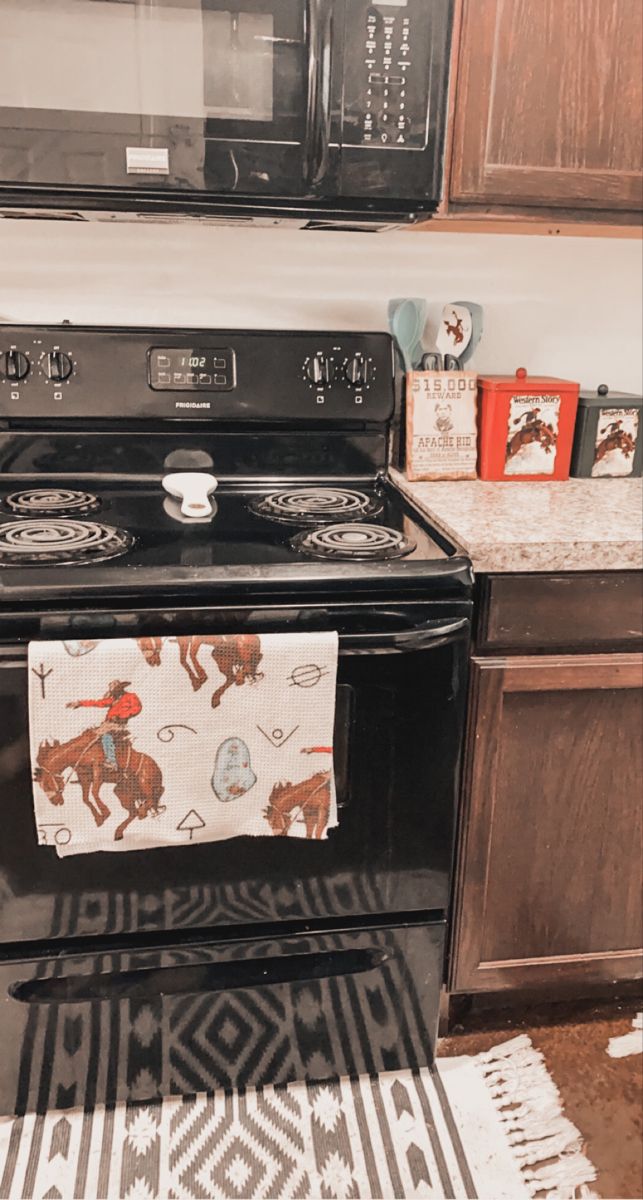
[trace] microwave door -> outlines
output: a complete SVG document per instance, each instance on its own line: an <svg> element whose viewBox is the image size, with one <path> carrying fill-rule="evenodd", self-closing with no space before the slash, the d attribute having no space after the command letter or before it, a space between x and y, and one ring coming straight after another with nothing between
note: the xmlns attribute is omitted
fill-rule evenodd
<svg viewBox="0 0 643 1200"><path fill-rule="evenodd" d="M139 18L141 6L134 3L113 3L109 0L64 0L53 5L49 0L0 0L0 179L3 184L51 185L69 188L88 185L111 186L127 182L124 146L140 144L142 133L139 76Z"/></svg>
<svg viewBox="0 0 643 1200"><path fill-rule="evenodd" d="M8 0L0 0L0 181L5 184L15 182L76 188L100 187L262 195L301 194L323 163L324 123L329 58L327 0L125 0ZM307 137L315 150L304 154Z"/></svg>

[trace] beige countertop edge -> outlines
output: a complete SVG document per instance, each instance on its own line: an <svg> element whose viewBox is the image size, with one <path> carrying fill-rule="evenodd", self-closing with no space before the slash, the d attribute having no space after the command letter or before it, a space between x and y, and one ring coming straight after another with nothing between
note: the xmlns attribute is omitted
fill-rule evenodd
<svg viewBox="0 0 643 1200"><path fill-rule="evenodd" d="M442 506L438 512L417 493L418 487L440 487L440 482L419 484L409 481L401 471L393 468L390 472L392 478L415 507L429 519L438 531L458 545L471 558L475 572L493 574L597 571L606 570L643 570L643 541L629 537L606 541L590 541L581 539L551 540L534 541L527 538L522 541L512 538L512 530L487 540L463 535L458 529L456 514L445 516Z"/></svg>

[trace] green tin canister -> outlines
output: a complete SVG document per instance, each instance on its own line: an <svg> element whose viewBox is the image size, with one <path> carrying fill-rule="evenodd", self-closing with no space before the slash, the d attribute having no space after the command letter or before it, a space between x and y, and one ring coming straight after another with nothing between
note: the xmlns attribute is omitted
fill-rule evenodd
<svg viewBox="0 0 643 1200"><path fill-rule="evenodd" d="M610 391L604 383L594 392L580 392L570 470L571 477L593 478L642 476L643 470L643 398L634 394Z"/></svg>

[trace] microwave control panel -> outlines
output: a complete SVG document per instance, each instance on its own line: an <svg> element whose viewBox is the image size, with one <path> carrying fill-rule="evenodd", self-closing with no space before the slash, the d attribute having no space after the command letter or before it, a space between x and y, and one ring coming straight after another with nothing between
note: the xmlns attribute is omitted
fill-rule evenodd
<svg viewBox="0 0 643 1200"><path fill-rule="evenodd" d="M429 112L430 77L432 6L431 0L390 0L386 3L367 3L357 0L347 6L347 13L342 143L347 145L384 149L406 149L423 150L427 147Z"/></svg>

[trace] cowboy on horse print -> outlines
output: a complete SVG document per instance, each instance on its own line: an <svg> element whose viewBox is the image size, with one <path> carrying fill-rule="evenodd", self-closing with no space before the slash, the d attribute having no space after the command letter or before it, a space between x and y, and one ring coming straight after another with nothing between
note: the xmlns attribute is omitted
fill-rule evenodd
<svg viewBox="0 0 643 1200"><path fill-rule="evenodd" d="M618 409L614 410L603 410L601 414L604 423L598 425L593 463L591 473L593 477L604 475L625 476L632 473L637 442L639 417L636 410Z"/></svg>
<svg viewBox="0 0 643 1200"><path fill-rule="evenodd" d="M553 474L558 438L558 421L560 402L559 397L539 396L535 397L513 397L510 406L505 457L505 474Z"/></svg>
<svg viewBox="0 0 643 1200"><path fill-rule="evenodd" d="M245 683L255 683L263 678L263 673L257 669L262 658L260 637L255 634L217 635L199 635L179 636L172 640L178 644L180 663L189 678L193 691L198 691L207 682L208 674L199 660L199 651L204 644L210 648L212 659L225 681L212 693L211 704L213 708L219 707L223 696L232 685L241 686ZM136 640L147 664L156 667L161 665L161 653L163 646L163 639L159 637L143 637Z"/></svg>
<svg viewBox="0 0 643 1200"><path fill-rule="evenodd" d="M129 682L113 680L102 697L95 699L79 699L68 702L66 708L107 708L105 720L98 726L87 728L84 732L66 742L44 740L39 744L33 774L52 805L59 806L64 803L66 788L74 776L80 786L82 800L93 816L96 826L101 827L111 814L111 810L101 796L101 787L112 783L115 796L126 811L126 816L114 832L114 841L121 841L126 830L135 819L143 820L148 814L157 815L165 810L159 803L164 791L162 772L155 760L130 746L127 722L142 711L142 704L136 693L128 691ZM118 743L123 745L124 753L119 764L117 750Z"/></svg>
<svg viewBox="0 0 643 1200"><path fill-rule="evenodd" d="M122 739L128 736L126 727L129 720L142 712L142 704L136 693L127 690L130 686L129 681L113 680L109 685L103 697L96 699L75 700L68 702L67 707L75 709L80 707L107 708L106 718L96 730L100 736L106 765L115 772L120 771L116 753L116 738Z"/></svg>
<svg viewBox="0 0 643 1200"><path fill-rule="evenodd" d="M331 770L324 770L316 773L300 783L276 783L270 793L264 815L270 826L273 836L287 836L296 820L304 824L307 839L319 839L323 836L328 824L331 800Z"/></svg>
<svg viewBox="0 0 643 1200"><path fill-rule="evenodd" d="M307 839L320 839L326 830L329 818L331 798L331 770L324 770L316 773L311 777L298 784L289 783L275 783L269 797L268 805L264 810L264 816L270 825L273 835L287 836L296 821L304 825ZM300 749L302 754L323 754L332 755L334 747L325 745L316 745Z"/></svg>

